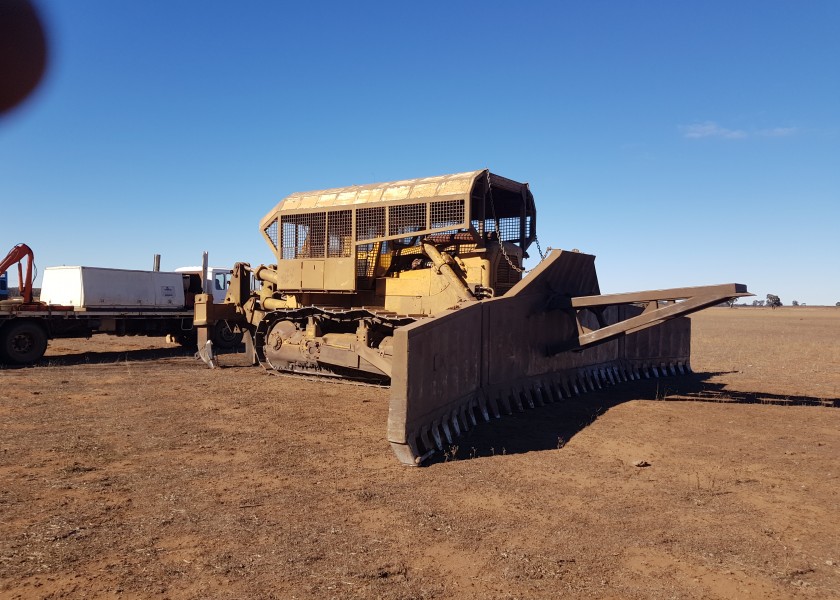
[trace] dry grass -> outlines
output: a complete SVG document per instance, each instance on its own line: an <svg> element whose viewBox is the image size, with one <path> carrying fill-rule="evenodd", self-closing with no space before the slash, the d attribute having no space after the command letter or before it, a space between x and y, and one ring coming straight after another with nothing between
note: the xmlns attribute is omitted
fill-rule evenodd
<svg viewBox="0 0 840 600"><path fill-rule="evenodd" d="M776 309L759 308L711 309L692 316L694 327L701 333L694 338L692 348L692 364L696 370L727 372L726 383L729 389L750 392L763 391L794 396L803 395L826 398L840 398L840 308L785 307Z"/></svg>
<svg viewBox="0 0 840 600"><path fill-rule="evenodd" d="M840 479L840 409L817 407L667 401L700 390L722 395L838 397L840 311L805 308L777 310L713 309L695 317L694 369L718 375L630 388L531 411L487 426L460 440L450 459L420 470L399 467L384 441L387 391L270 377L256 369L205 370L190 358L147 339L100 339L58 342L51 351L53 366L0 371L5 393L0 403L0 591L3 598L501 598L840 598L840 507L836 493Z"/></svg>

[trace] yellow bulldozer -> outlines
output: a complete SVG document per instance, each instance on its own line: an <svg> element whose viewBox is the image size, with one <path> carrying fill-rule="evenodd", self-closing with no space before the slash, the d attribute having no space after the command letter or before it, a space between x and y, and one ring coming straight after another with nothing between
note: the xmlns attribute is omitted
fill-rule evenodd
<svg viewBox="0 0 840 600"><path fill-rule="evenodd" d="M211 368L219 365L206 331L221 320L244 333L247 360L271 370L363 380L391 385L387 437L399 461L418 466L435 453L445 450L461 432L493 418L626 380L689 372L690 322L684 315L748 294L745 285L733 284L601 295L592 255L572 251L550 250L533 270L524 271L524 261L536 240L536 207L529 186L482 170L441 176L291 194L261 220L260 231L277 259L270 266L236 263L224 304L214 304L207 294L195 299L200 355ZM252 292L252 278L262 285Z"/></svg>

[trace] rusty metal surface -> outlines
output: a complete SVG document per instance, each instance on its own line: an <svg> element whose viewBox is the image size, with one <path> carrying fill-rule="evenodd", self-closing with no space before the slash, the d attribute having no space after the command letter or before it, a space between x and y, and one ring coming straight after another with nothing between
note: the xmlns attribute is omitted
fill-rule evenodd
<svg viewBox="0 0 840 600"><path fill-rule="evenodd" d="M460 173L415 179L359 185L337 188L294 193L284 198L270 213L293 211L322 210L337 207L363 204L368 205L399 201L460 198L468 197L477 179L486 175L486 170L480 170Z"/></svg>
<svg viewBox="0 0 840 600"><path fill-rule="evenodd" d="M571 307L600 310L603 306L620 306L622 310L619 322L601 324L599 329L582 334L577 341L583 347L601 343L610 339L638 332L681 315L685 316L703 309L720 304L728 299L751 295L743 284L722 284L718 285L674 289L580 297L571 298ZM644 310L636 310L630 303L644 303Z"/></svg>
<svg viewBox="0 0 840 600"><path fill-rule="evenodd" d="M621 336L581 349L578 308L573 307L573 297L598 297L598 285L593 256L580 253L555 251L504 297L473 303L394 331L394 360L387 436L397 457L406 465L420 464L430 453L444 449L464 430L475 426L478 422L635 378L684 373L689 370L690 320L673 310L666 319L633 333L627 333L645 312L645 307L626 303L629 294L602 308L601 323L596 323L593 316L589 324L596 328L626 327ZM690 313L695 305L708 301L710 288L736 295L746 293L744 286L727 285L668 292L640 292L635 298L685 296L687 301L671 305ZM570 348L559 353L550 350L559 343ZM692 305L692 293L701 299Z"/></svg>
<svg viewBox="0 0 840 600"><path fill-rule="evenodd" d="M657 290L576 297L573 301L573 307L588 307L602 305L611 305L654 301L661 300L674 300L716 295L725 298L752 296L747 290L745 285L741 284L730 283L717 285L676 288Z"/></svg>
<svg viewBox="0 0 840 600"><path fill-rule="evenodd" d="M577 337L576 320L566 311L545 309L553 294L593 294L598 289L592 256L556 251L536 270L504 297L471 304L443 315L396 330L394 337L394 363L389 414L388 438L399 459L408 464L451 441L461 430L477 422L477 415L487 417L510 405L510 391L548 374L605 365L618 359L618 343L605 344L581 353L546 356L545 348L558 340L571 340Z"/></svg>
<svg viewBox="0 0 840 600"><path fill-rule="evenodd" d="M261 233L275 254L276 261L273 293L304 304L312 300L297 297L313 292L357 294L356 304L377 304L408 313L432 314L449 308L458 302L505 292L519 281L523 256L535 238L536 208L528 186L481 170L451 175L292 194L275 207L261 221ZM441 288L433 281L420 291L415 271L429 268L422 258L431 258L436 275L443 274L446 280ZM447 287L458 292L441 293ZM266 269L257 269L257 279Z"/></svg>

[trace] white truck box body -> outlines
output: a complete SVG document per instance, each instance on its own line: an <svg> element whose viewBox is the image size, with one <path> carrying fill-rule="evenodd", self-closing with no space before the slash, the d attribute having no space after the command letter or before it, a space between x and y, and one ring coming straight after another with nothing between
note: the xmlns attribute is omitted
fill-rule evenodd
<svg viewBox="0 0 840 600"><path fill-rule="evenodd" d="M48 304L70 306L91 309L141 308L158 309L184 309L185 303L183 275L179 273L131 270L76 266L64 266L62 267L49 267L44 270L40 299Z"/></svg>

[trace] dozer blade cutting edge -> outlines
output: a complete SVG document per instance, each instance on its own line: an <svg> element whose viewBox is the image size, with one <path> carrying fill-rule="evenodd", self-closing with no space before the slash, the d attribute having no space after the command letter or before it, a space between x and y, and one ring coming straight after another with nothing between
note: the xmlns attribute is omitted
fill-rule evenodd
<svg viewBox="0 0 840 600"><path fill-rule="evenodd" d="M600 295L593 255L555 250L504 296L467 304L395 330L387 437L397 458L405 465L419 465L435 452L445 450L461 432L494 418L617 383L638 378L690 372L690 321L685 315L739 296L751 296L742 283L607 295Z"/></svg>

